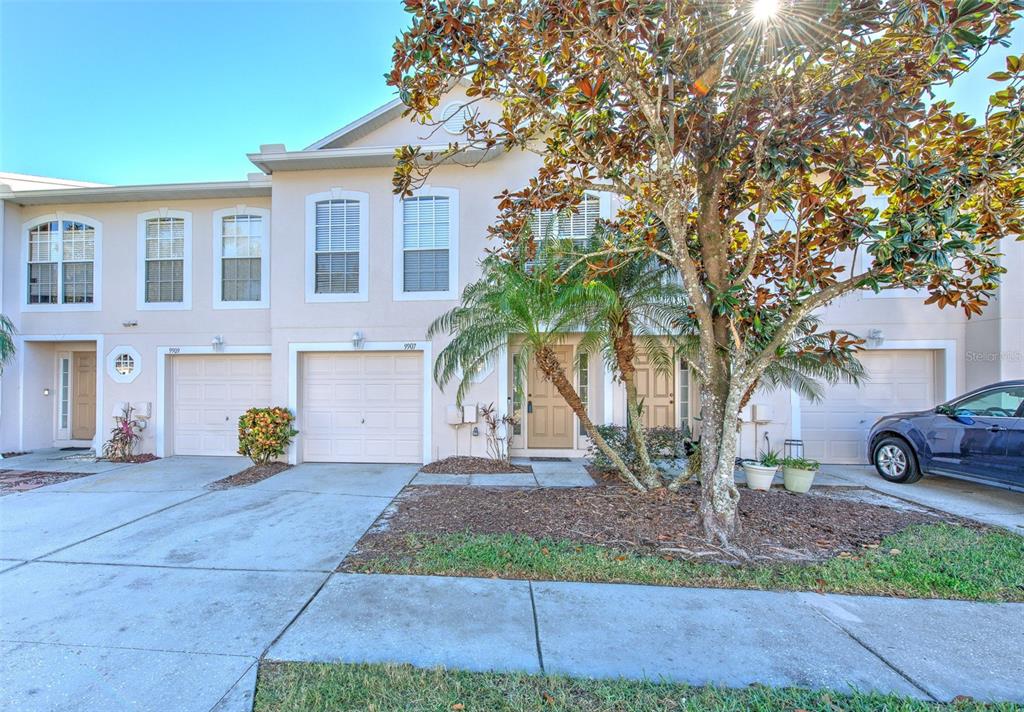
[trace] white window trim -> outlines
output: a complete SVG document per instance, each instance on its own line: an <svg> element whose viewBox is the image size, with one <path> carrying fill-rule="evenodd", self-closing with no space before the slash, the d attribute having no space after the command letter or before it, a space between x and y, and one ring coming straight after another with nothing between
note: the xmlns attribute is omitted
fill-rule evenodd
<svg viewBox="0 0 1024 712"><path fill-rule="evenodd" d="M21 312L79 311L97 311L101 309L102 264L102 223L97 219L79 214L59 212L35 217L23 224L23 236L21 268ZM85 223L94 229L93 288L93 302L85 304L28 304L28 286L29 233L32 228L46 222L65 220ZM63 275L58 273L58 299L63 298ZM61 234L63 237L63 229L61 225Z"/></svg>
<svg viewBox="0 0 1024 712"><path fill-rule="evenodd" d="M142 369L142 361L141 356L137 350L133 347L128 345L120 345L115 347L107 353L106 360L106 367L108 376L114 381L118 383L132 383L138 376ZM133 360L134 367L131 373L127 374L121 374L116 369L116 360L123 354L130 356Z"/></svg>
<svg viewBox="0 0 1024 712"><path fill-rule="evenodd" d="M588 189L583 191L580 200L582 203L584 196L595 197L598 199L598 209L599 207L598 219L606 221L612 219L612 194L607 192L592 190ZM539 241L547 237L543 235L533 235L534 241ZM560 235L555 237L561 237Z"/></svg>
<svg viewBox="0 0 1024 712"><path fill-rule="evenodd" d="M213 211L212 220L212 234L213 270L214 277L212 300L213 309L267 309L270 305L270 210L265 208L250 207L245 204ZM259 301L226 301L222 300L223 262L222 256L223 242L222 228L224 218L238 215L259 215L263 222L263 234L261 248L261 295Z"/></svg>
<svg viewBox="0 0 1024 712"><path fill-rule="evenodd" d="M334 188L328 191L307 195L305 201L305 230L306 234L305 247L306 256L305 283L305 299L306 303L327 302L368 302L369 271L368 266L368 233L369 193L343 190L339 188ZM359 291L355 293L333 293L318 294L315 290L315 250L316 202L328 200L347 200L358 200L360 213L359 230Z"/></svg>
<svg viewBox="0 0 1024 712"><path fill-rule="evenodd" d="M162 208L137 215L137 309L147 311L182 310L191 310L192 306L192 212ZM184 222L183 279L183 301L179 303L169 302L149 303L145 302L146 287L145 283L146 243L145 226L147 220L155 218L169 218L182 218Z"/></svg>
<svg viewBox="0 0 1024 712"><path fill-rule="evenodd" d="M449 290L440 291L404 292L404 219L403 198L395 195L393 211L393 295L394 301L456 300L460 292L459 286L459 190L454 188L425 186L413 192L412 198L437 196L449 198Z"/></svg>

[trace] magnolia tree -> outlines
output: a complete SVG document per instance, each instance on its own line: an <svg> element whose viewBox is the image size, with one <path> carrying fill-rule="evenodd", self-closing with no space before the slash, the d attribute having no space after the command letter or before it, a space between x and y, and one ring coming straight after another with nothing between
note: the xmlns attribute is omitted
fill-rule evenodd
<svg viewBox="0 0 1024 712"><path fill-rule="evenodd" d="M389 79L414 117L427 125L444 94L461 81L472 107L482 101L501 110L472 114L463 140L431 155L413 146L399 150L394 189L405 194L421 183L434 167L469 149L535 151L540 165L528 185L503 192L493 233L508 246L521 238L532 210L571 208L587 189L617 195L614 228L629 238L594 253L592 265L642 251L666 260L680 273L699 340L691 364L701 384L702 521L707 536L725 543L737 530L738 493L733 478L737 443L736 416L745 394L784 351L800 321L837 298L856 290L907 287L926 291L926 302L978 315L999 283L998 239L1022 232L1023 62L1012 55L992 78L1000 82L981 121L970 118L932 95L935 88L955 82L993 45L1007 45L1024 1L748 0L406 0L412 26L396 42Z"/></svg>

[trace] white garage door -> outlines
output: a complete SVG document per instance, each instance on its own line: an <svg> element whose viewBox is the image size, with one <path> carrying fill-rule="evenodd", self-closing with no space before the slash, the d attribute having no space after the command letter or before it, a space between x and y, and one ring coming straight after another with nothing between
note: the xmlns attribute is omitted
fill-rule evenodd
<svg viewBox="0 0 1024 712"><path fill-rule="evenodd" d="M848 383L826 386L824 399L817 404L801 399L801 429L806 457L826 463L854 464L866 462L866 438L871 427L878 418L889 413L928 409L938 403L935 381L935 366L936 352L928 350L878 350L862 352L859 357L871 379L859 387Z"/></svg>
<svg viewBox="0 0 1024 712"><path fill-rule="evenodd" d="M271 399L270 355L211 355L207 356L173 356L173 432L172 436L173 452L180 455L237 455L237 418L251 407L268 407Z"/></svg>
<svg viewBox="0 0 1024 712"><path fill-rule="evenodd" d="M306 353L302 358L300 435L303 460L336 462L422 463L423 431L423 356L418 352Z"/></svg>

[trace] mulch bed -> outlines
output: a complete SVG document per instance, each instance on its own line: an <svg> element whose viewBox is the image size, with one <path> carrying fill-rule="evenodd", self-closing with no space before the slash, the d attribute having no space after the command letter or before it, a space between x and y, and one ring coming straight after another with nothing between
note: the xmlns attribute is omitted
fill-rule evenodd
<svg viewBox="0 0 1024 712"><path fill-rule="evenodd" d="M52 472L30 471L0 470L0 496L13 493L26 491L87 476L95 473Z"/></svg>
<svg viewBox="0 0 1024 712"><path fill-rule="evenodd" d="M108 461L118 463L142 464L160 459L160 458L151 453L136 454L128 458L108 458Z"/></svg>
<svg viewBox="0 0 1024 712"><path fill-rule="evenodd" d="M272 462L265 465L253 465L233 475L221 479L207 485L207 489L220 490L249 485L266 479L289 469L291 465L281 462Z"/></svg>
<svg viewBox="0 0 1024 712"><path fill-rule="evenodd" d="M700 488L696 483L686 485L678 492L638 493L613 479L597 476L598 485L590 488L508 489L455 486L408 487L360 542L346 563L373 559L382 556L401 556L408 551L407 534L441 535L462 533L485 534L517 534L603 546L643 555L656 555L683 560L737 561L735 555L705 541L698 519ZM954 517L871 504L842 496L831 497L824 487L803 496L776 489L765 492L742 488L739 510L742 532L732 542L754 561L807 562L823 560L870 545L913 524L952 521L969 526L978 526Z"/></svg>
<svg viewBox="0 0 1024 712"><path fill-rule="evenodd" d="M532 473L533 469L529 466L516 465L489 458L470 456L453 456L429 463L421 468L419 472L433 474L489 474L512 473Z"/></svg>

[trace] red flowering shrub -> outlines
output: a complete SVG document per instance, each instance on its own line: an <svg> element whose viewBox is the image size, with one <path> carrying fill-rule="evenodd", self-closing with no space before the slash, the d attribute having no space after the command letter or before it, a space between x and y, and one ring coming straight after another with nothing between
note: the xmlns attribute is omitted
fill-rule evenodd
<svg viewBox="0 0 1024 712"><path fill-rule="evenodd" d="M286 407L272 407L270 408L251 408L239 418L238 425L239 454L249 457L257 465L265 464L285 453L292 439L299 432L293 428L295 417Z"/></svg>

